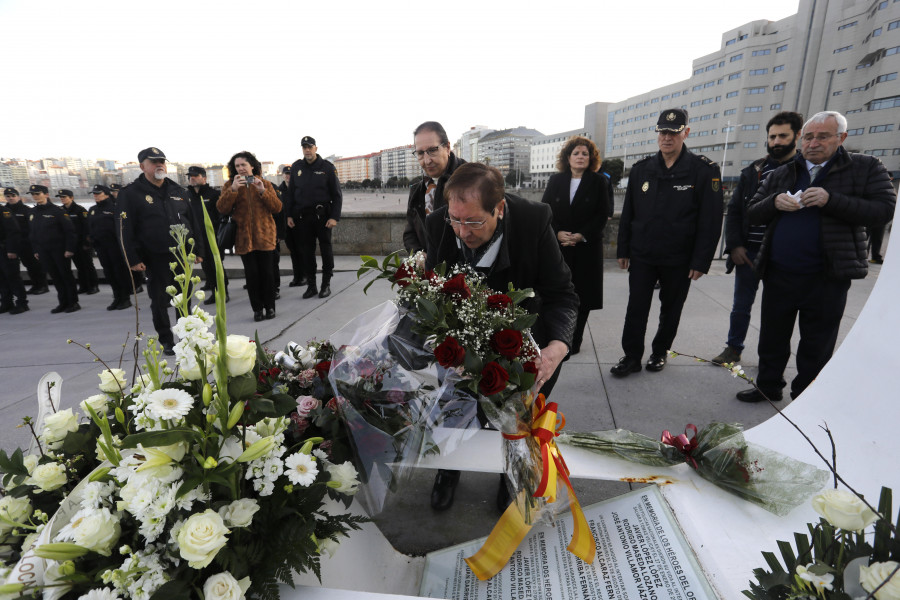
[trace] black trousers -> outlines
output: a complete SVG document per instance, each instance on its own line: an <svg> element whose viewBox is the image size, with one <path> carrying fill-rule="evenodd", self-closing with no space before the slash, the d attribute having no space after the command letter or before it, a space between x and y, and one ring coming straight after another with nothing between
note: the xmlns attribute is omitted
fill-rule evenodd
<svg viewBox="0 0 900 600"><path fill-rule="evenodd" d="M124 259L123 252L116 239L94 239L94 246L106 279L112 289L115 300L125 300L132 294L132 286L130 274Z"/></svg>
<svg viewBox="0 0 900 600"><path fill-rule="evenodd" d="M280 257L281 255L280 240L276 240L276 248L272 251L273 271L273 282L275 290L280 290Z"/></svg>
<svg viewBox="0 0 900 600"><path fill-rule="evenodd" d="M629 267L629 295L622 337L622 346L626 357L641 360L644 354L646 329L651 306L655 283L659 281L660 316L657 331L651 344L651 354L664 356L671 347L676 336L684 303L689 292L691 280L688 276L690 270L687 265L675 266L652 265L631 259Z"/></svg>
<svg viewBox="0 0 900 600"><path fill-rule="evenodd" d="M204 259L201 264L201 268L204 274L205 286L215 290L216 284L216 275L215 262L212 256L212 250L204 234L202 242L204 251ZM224 272L224 263L225 249L219 248L220 259L223 263L224 279L226 290L229 282L226 270Z"/></svg>
<svg viewBox="0 0 900 600"><path fill-rule="evenodd" d="M573 351L580 351L583 340L584 331L591 309L580 306L578 310L575 329L573 337L572 348Z"/></svg>
<svg viewBox="0 0 900 600"><path fill-rule="evenodd" d="M86 248L82 245L78 245L72 260L77 272L77 281L82 291L86 291L98 287L98 276L92 258L92 252L90 247Z"/></svg>
<svg viewBox="0 0 900 600"><path fill-rule="evenodd" d="M14 306L24 306L28 304L25 288L19 270L19 263L18 259L9 259L7 255L7 250L4 245L0 245L0 306L10 308Z"/></svg>
<svg viewBox="0 0 900 600"><path fill-rule="evenodd" d="M304 263L304 271L309 280L309 285L314 285L316 281L316 240L319 244L319 249L322 259L322 265L323 283L330 281L334 267L331 230L325 227L326 219L318 217L314 214L300 218L299 222L295 221L295 229L299 228L299 232L302 245L302 252Z"/></svg>
<svg viewBox="0 0 900 600"><path fill-rule="evenodd" d="M153 326L158 335L158 339L161 344L168 347L174 346L174 336L171 330L171 324L169 314L170 302L172 297L165 291L168 286L175 286L174 274L169 267L169 263L175 259L170 253L154 253L142 256L142 261L148 272L147 282Z"/></svg>
<svg viewBox="0 0 900 600"><path fill-rule="evenodd" d="M868 237L868 246L869 256L874 259L879 260L883 260L882 248L886 225L882 225L877 227L871 227L867 229Z"/></svg>
<svg viewBox="0 0 900 600"><path fill-rule="evenodd" d="M304 275L304 262L302 256L302 242L299 235L299 229L295 224L295 228L286 227L285 234L285 243L289 251L290 255L292 270L292 281L300 281Z"/></svg>
<svg viewBox="0 0 900 600"><path fill-rule="evenodd" d="M789 273L769 265L765 273L761 309L761 325L758 349L759 359L759 374L756 383L763 392L780 391L785 385L783 374L791 354L791 340L795 322L799 322L800 340L796 353L797 375L791 383L791 397L796 398L815 378L833 354L851 280L828 280L822 273L808 274Z"/></svg>
<svg viewBox="0 0 900 600"><path fill-rule="evenodd" d="M252 310L256 312L264 309L275 309L275 290L272 255L271 251L259 250L240 255L246 276L247 288Z"/></svg>
<svg viewBox="0 0 900 600"><path fill-rule="evenodd" d="M59 306L68 307L78 303L77 284L71 269L71 258L64 257L65 251L63 247L54 248L42 248L38 250L41 264L44 270L50 277L57 292Z"/></svg>
<svg viewBox="0 0 900 600"><path fill-rule="evenodd" d="M21 251L18 255L21 264L25 266L30 282L33 287L47 287L48 283L46 274L39 260L34 257L35 252L30 242L24 241L21 245Z"/></svg>

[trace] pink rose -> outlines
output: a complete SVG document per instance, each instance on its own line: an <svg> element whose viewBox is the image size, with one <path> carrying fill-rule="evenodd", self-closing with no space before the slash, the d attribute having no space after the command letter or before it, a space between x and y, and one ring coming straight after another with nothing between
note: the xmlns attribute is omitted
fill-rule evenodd
<svg viewBox="0 0 900 600"><path fill-rule="evenodd" d="M296 427L299 433L303 433L310 425L310 420L300 417L296 412L291 414L290 418Z"/></svg>
<svg viewBox="0 0 900 600"><path fill-rule="evenodd" d="M298 383L303 387L308 387L312 384L315 377L316 373L314 369L305 369L298 374Z"/></svg>
<svg viewBox="0 0 900 600"><path fill-rule="evenodd" d="M304 418L308 416L311 411L318 408L322 404L319 400L311 396L301 396L297 398L297 413L299 416Z"/></svg>

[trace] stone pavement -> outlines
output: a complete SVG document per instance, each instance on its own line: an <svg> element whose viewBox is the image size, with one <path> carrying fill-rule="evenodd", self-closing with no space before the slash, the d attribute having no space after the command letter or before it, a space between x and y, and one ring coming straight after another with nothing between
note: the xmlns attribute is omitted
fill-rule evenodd
<svg viewBox="0 0 900 600"><path fill-rule="evenodd" d="M739 422L749 428L773 416L774 410L767 404L748 405L735 401L734 394L747 386L722 369L683 357L672 359L660 374L643 371L624 379L613 378L608 371L621 355L620 338L627 298L627 275L611 260L606 261L604 310L592 312L582 352L566 363L552 397L567 417L567 431L584 431L624 428L656 437L665 428L679 433L688 422L701 426L712 421ZM40 376L53 369L63 376L63 407L77 406L81 400L97 392L99 366L88 351L66 343L67 338L91 345L91 349L112 366L118 366L124 345L136 328L135 310L105 311L111 295L109 286L101 285L101 294L80 297L83 310L77 313L52 315L49 311L56 303L55 293L30 298L31 311L17 316L0 315L0 407L3 415L0 446L8 451L29 441L26 428L15 429L23 416L35 414L35 391ZM231 275L231 301L227 306L229 332L252 336L255 330L265 346L277 351L290 341L303 342L314 337L325 338L356 315L394 296L385 282L376 282L365 296L362 290L367 280L357 281L358 257L338 256L331 298L304 300L300 297L305 288L287 288L290 275L282 271L282 299L277 302L278 318L254 324L237 257L227 256L225 265ZM494 507L498 476L492 474L464 473L461 479L455 505L444 514L434 513L428 505L433 473L423 469L401 493L393 497L377 522L397 549L414 555L486 535L500 515ZM710 274L692 284L673 351L707 357L715 356L723 348L729 320L733 278L724 274L724 261L714 261ZM839 337L841 341L859 314L879 274L880 266L871 265L868 278L852 284ZM574 483L583 505L628 491L629 483L578 481ZM749 374L755 375L760 308L756 302L743 363ZM141 329L152 333L146 293L139 296ZM656 301L648 329L648 348L658 316ZM121 362L130 374L134 358L127 356ZM786 378L795 374L791 365Z"/></svg>

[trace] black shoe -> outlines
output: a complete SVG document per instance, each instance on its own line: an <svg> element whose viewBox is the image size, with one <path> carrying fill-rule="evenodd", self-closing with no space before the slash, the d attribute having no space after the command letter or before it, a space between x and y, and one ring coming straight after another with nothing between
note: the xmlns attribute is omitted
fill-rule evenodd
<svg viewBox="0 0 900 600"><path fill-rule="evenodd" d="M210 292L214 291L215 287L214 284L210 283L209 284L205 284L201 289L205 292Z"/></svg>
<svg viewBox="0 0 900 600"><path fill-rule="evenodd" d="M626 356L621 358L618 363L611 368L610 372L617 377L625 377L633 373L641 371L642 367L640 362L638 359L632 358Z"/></svg>
<svg viewBox="0 0 900 600"><path fill-rule="evenodd" d="M330 296L331 292L329 283L323 283L322 287L318 295L319 298L325 298L329 296Z"/></svg>
<svg viewBox="0 0 900 600"><path fill-rule="evenodd" d="M449 509L452 505L454 500L455 490L459 480L460 475L460 471L446 470L441 469L436 476L431 496L431 507L435 510L441 511Z"/></svg>
<svg viewBox="0 0 900 600"><path fill-rule="evenodd" d="M263 310L258 310L260 311L254 311L254 321L257 322L263 321L264 319Z"/></svg>
<svg viewBox="0 0 900 600"><path fill-rule="evenodd" d="M313 297L318 294L318 288L314 285L310 285L307 289L302 296L303 299L308 299Z"/></svg>
<svg viewBox="0 0 900 600"><path fill-rule="evenodd" d="M215 296L214 294L210 294L208 298L206 298L203 302L204 305L211 305L215 304Z"/></svg>
<svg viewBox="0 0 900 600"><path fill-rule="evenodd" d="M266 309L265 314L265 319L270 320L270 319L274 319L276 316L276 312L274 308L270 309Z"/></svg>
<svg viewBox="0 0 900 600"><path fill-rule="evenodd" d="M65 309L66 311L66 306L62 305L59 305L55 307L49 311L54 314L62 313Z"/></svg>
<svg viewBox="0 0 900 600"><path fill-rule="evenodd" d="M65 308L64 312L67 313L72 313L81 310L80 304L77 302Z"/></svg>
<svg viewBox="0 0 900 600"><path fill-rule="evenodd" d="M280 291L276 289L274 293L274 298L275 300L279 300L281 298L280 293Z"/></svg>
<svg viewBox="0 0 900 600"><path fill-rule="evenodd" d="M132 304L129 298L123 298L116 304L114 310L121 310L131 308Z"/></svg>
<svg viewBox="0 0 900 600"><path fill-rule="evenodd" d="M870 263L875 264L883 264L883 258L881 257L874 257L869 260Z"/></svg>
<svg viewBox="0 0 900 600"><path fill-rule="evenodd" d="M106 307L106 310L111 311L116 310L118 305L120 301L119 299L114 299L113 302Z"/></svg>
<svg viewBox="0 0 900 600"><path fill-rule="evenodd" d="M230 295L226 287L226 294L225 301L226 303L230 302Z"/></svg>
<svg viewBox="0 0 900 600"><path fill-rule="evenodd" d="M0 306L0 314L10 312L15 307L11 304L6 305Z"/></svg>
<svg viewBox="0 0 900 600"><path fill-rule="evenodd" d="M163 344L162 347L163 354L167 356L174 356L175 354L174 347L173 345L169 345Z"/></svg>
<svg viewBox="0 0 900 600"><path fill-rule="evenodd" d="M27 290L27 294L34 295L41 295L49 292L49 288L45 285L46 286L33 286Z"/></svg>
<svg viewBox="0 0 900 600"><path fill-rule="evenodd" d="M511 498L509 493L509 489L507 485L505 475L501 474L499 484L496 500L497 509L502 513L506 511L511 502Z"/></svg>
<svg viewBox="0 0 900 600"><path fill-rule="evenodd" d="M246 284L244 284L243 287L243 289L246 289L244 290L248 289L248 285Z"/></svg>
<svg viewBox="0 0 900 600"><path fill-rule="evenodd" d="M29 310L29 306L26 304L20 304L15 306L9 310L9 314L20 314Z"/></svg>
<svg viewBox="0 0 900 600"><path fill-rule="evenodd" d="M657 372L661 371L665 368L667 361L666 355L651 354L646 365L647 371Z"/></svg>
<svg viewBox="0 0 900 600"><path fill-rule="evenodd" d="M289 287L299 287L305 284L300 280L294 279L289 282Z"/></svg>
<svg viewBox="0 0 900 600"><path fill-rule="evenodd" d="M144 289L143 285L137 285L135 289L135 292L137 293L141 293L145 290Z"/></svg>
<svg viewBox="0 0 900 600"><path fill-rule="evenodd" d="M782 400L782 391L773 391L763 392L755 388L751 388L737 393L736 398L740 401L750 403L755 403L765 401L767 396L772 402Z"/></svg>
<svg viewBox="0 0 900 600"><path fill-rule="evenodd" d="M741 358L741 350L738 349L731 346L726 346L726 348L717 356L710 360L711 362L718 365L731 364L736 364L740 362Z"/></svg>
<svg viewBox="0 0 900 600"><path fill-rule="evenodd" d="M79 293L83 293L87 295L93 295L99 293L99 288L96 286L89 288L83 292L79 292Z"/></svg>

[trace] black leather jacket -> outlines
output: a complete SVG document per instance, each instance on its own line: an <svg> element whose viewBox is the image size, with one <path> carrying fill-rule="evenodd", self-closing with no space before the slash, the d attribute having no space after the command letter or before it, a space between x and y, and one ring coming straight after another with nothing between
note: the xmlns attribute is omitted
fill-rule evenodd
<svg viewBox="0 0 900 600"><path fill-rule="evenodd" d="M425 219L426 219L425 204L426 179L424 178L411 187L408 200L407 217L407 223L403 235L404 248L410 252L425 250L426 246ZM467 161L458 158L451 151L445 173L439 177L434 196L434 211L446 204L443 198L443 190L447 180L458 167Z"/></svg>

